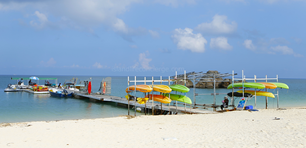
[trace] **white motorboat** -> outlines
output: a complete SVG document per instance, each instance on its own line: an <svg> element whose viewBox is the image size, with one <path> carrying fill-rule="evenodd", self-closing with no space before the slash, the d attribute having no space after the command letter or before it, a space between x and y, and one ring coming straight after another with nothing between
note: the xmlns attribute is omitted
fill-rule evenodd
<svg viewBox="0 0 306 148"><path fill-rule="evenodd" d="M4 92L18 92L23 91L17 87L17 85L8 84L10 85L6 86L8 87L4 89Z"/></svg>

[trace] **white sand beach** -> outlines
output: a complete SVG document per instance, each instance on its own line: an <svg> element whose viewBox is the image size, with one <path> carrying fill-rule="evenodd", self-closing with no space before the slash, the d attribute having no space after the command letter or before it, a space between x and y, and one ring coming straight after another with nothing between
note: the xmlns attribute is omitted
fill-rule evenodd
<svg viewBox="0 0 306 148"><path fill-rule="evenodd" d="M258 112L240 111L236 111L213 114L181 115L153 116L138 116L135 118L127 119L127 117L121 117L98 119L75 120L43 122L12 123L8 124L2 123L0 126L0 147L54 147L91 147L166 147L240 147L306 147L306 108L293 108L288 110L262 109Z"/></svg>

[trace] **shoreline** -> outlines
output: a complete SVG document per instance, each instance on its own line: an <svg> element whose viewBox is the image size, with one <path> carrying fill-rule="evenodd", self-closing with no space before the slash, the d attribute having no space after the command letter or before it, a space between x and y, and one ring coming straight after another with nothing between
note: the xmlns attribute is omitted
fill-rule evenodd
<svg viewBox="0 0 306 148"><path fill-rule="evenodd" d="M4 126L1 125L10 124L20 124L24 123L39 122L47 122L45 123L53 122L70 121L88 120L105 119L117 118L122 117L126 117L130 119L131 118L137 118L143 116L153 116L151 115L138 115L135 117L132 115L119 115L117 116L101 118L93 118L69 119L51 120L44 120L30 121L12 122L0 122L0 128ZM280 107L279 109L273 108L269 109L258 108L259 111L266 110L283 110L300 109L306 109L306 106L300 106L296 107ZM217 111L213 113L204 113L207 114L216 114L221 113L234 112L238 110L232 110L230 111ZM172 115L153 115L157 117L160 116L172 116ZM187 115L191 115L189 114L178 114L177 116ZM195 115L201 115L199 114L192 114ZM246 111L248 110L244 110L242 111ZM204 115L203 113L202 115Z"/></svg>
<svg viewBox="0 0 306 148"><path fill-rule="evenodd" d="M6 126L0 126L0 147L64 147L68 146L79 147L154 147L229 147L306 147L306 120L305 116L306 112L306 107L299 107L297 108L288 108L285 110L267 109L263 109L256 112L242 111L235 111L213 114L175 115L171 116L167 115L151 116L139 116L129 119L125 116L108 118L86 119L75 120L45 121L10 123Z"/></svg>

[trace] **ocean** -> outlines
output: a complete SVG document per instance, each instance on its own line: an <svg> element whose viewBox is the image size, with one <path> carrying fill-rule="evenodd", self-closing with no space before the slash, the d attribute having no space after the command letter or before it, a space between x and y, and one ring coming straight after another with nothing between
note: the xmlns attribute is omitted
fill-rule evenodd
<svg viewBox="0 0 306 148"><path fill-rule="evenodd" d="M4 90L8 84L17 84L16 80L11 80L11 77L29 77L31 76L13 75L15 76L0 75L0 123L22 122L37 121L52 121L59 120L82 119L117 117L121 115L127 115L127 108L117 106L115 103L105 102L92 102L86 99L64 98L60 98L52 97L47 94L32 94L25 92L4 92ZM280 107L282 108L306 106L306 79L279 79L279 82L285 83L289 86L290 90L283 89L279 89ZM58 78L57 83L62 83L73 78L77 78L83 81L92 78L92 91L97 93L100 86L100 83L105 76L37 76L40 77ZM117 77L112 77L112 86L110 95L124 97L126 94L124 89L128 86L127 77ZM196 104L213 104L214 96L210 94L213 93L213 89L196 89L195 92L199 94L209 94L196 96ZM231 92L231 90L223 89L216 89L216 93L221 94L216 96L216 104L220 106L226 93ZM265 109L265 97L261 97L257 96L257 109ZM276 98L268 98L268 108L277 108L277 102ZM187 95L194 102L193 88L191 88ZM254 105L255 98L253 98L247 102L247 105ZM235 98L236 106L241 98ZM137 96L143 97L143 93L137 93ZM276 93L276 90L268 90L273 93ZM134 109L131 109L131 114L134 114ZM40 81L39 84L44 84L44 81ZM137 115L142 115L142 113L137 113ZM50 81L51 84L56 82ZM151 79L151 77L147 77L147 79ZM129 77L131 81L133 78ZM143 79L143 77L139 77L138 78ZM158 77L154 79L160 79ZM165 76L164 79L168 79Z"/></svg>

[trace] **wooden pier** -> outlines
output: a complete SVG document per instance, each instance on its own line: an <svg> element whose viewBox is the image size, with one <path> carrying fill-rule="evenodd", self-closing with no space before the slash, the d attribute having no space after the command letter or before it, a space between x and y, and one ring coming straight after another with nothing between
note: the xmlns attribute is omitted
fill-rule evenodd
<svg viewBox="0 0 306 148"><path fill-rule="evenodd" d="M178 107L166 104L161 105L160 103L155 103L154 101L154 107L153 107L151 102L146 103L146 105L144 104L138 104L137 102L133 101L129 101L125 98L115 96L103 95L92 94L90 95L83 93L75 92L74 94L76 98L87 98L93 100L105 102L112 102L117 103L118 106L121 106L128 107L128 103L130 106L130 108L134 107L139 108L142 110L138 112L142 112L144 113L146 108L146 113L152 113L153 109L154 110L154 114L164 114L165 110L167 115L172 113L175 114L210 114L215 113L217 112L207 110L190 108L190 105L187 105L186 109L185 107L178 106Z"/></svg>

